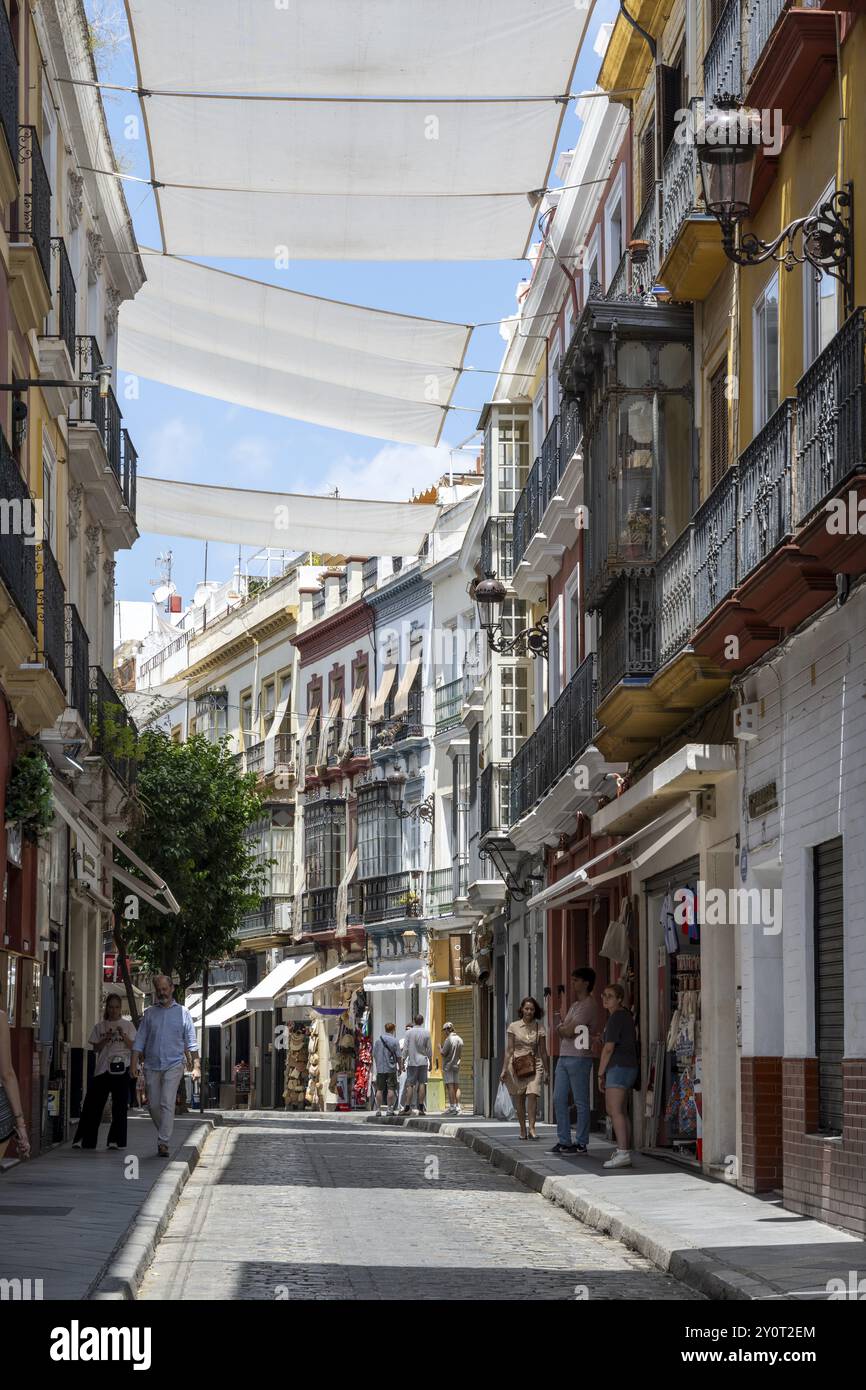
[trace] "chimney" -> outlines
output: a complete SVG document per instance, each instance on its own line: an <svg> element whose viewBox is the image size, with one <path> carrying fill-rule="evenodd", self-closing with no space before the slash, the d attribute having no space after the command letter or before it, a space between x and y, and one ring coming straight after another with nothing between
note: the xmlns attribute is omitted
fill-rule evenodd
<svg viewBox="0 0 866 1390"><path fill-rule="evenodd" d="M309 587L300 587L298 592L299 606L299 615L298 628L305 628L313 622L313 598L316 593L320 592L319 585Z"/></svg>
<svg viewBox="0 0 866 1390"><path fill-rule="evenodd" d="M363 588L363 569L364 559L356 557L350 557L347 561L346 567L347 583L347 600L350 602L361 596Z"/></svg>
<svg viewBox="0 0 866 1390"><path fill-rule="evenodd" d="M323 574L323 584L325 595L325 612L329 613L335 610L340 604L340 582L342 575L340 570L330 569Z"/></svg>

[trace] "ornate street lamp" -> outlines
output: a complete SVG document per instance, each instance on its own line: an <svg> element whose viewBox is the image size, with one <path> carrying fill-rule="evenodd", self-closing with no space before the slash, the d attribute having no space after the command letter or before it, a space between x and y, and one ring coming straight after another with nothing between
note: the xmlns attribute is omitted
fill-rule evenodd
<svg viewBox="0 0 866 1390"><path fill-rule="evenodd" d="M480 627L487 632L489 649L501 653L515 653L525 651L534 659L539 656L548 657L548 646L547 615L543 616L537 623L517 633L514 637L506 638L501 633L503 608L507 595L506 585L492 572L488 571L483 579L475 585L474 595L478 610Z"/></svg>
<svg viewBox="0 0 866 1390"><path fill-rule="evenodd" d="M792 220L773 241L765 242L752 233L741 231L741 223L749 214L756 157L761 141L761 112L729 101L707 109L698 140L698 157L706 209L720 222L724 254L735 264L749 266L772 260L791 270L796 265L806 264L835 278L843 287L846 316L853 311L851 206L852 185L836 190L814 213ZM802 248L798 253L795 239L800 236Z"/></svg>
<svg viewBox="0 0 866 1390"><path fill-rule="evenodd" d="M387 779L389 798L395 813L401 819L415 818L420 821L432 823L434 816L434 797L432 793L422 801L417 802L407 809L403 807L404 790L407 779L403 772L393 772Z"/></svg>

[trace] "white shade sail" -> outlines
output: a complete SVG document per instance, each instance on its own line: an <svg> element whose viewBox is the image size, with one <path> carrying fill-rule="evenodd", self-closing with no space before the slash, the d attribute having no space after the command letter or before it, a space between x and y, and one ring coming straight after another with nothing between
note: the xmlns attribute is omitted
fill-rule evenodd
<svg viewBox="0 0 866 1390"><path fill-rule="evenodd" d="M459 259L520 257L526 251L535 215L524 194L546 185L575 62L592 5L561 0L440 0L433 10L427 0L323 0L317 5L259 5L221 0L209 6L205 24L199 6L128 1L165 249L178 254L271 257L283 250L294 259ZM188 54L180 35L190 34Z"/></svg>
<svg viewBox="0 0 866 1390"><path fill-rule="evenodd" d="M148 261L148 280L136 297L122 306L120 314L119 363L124 371L254 409L401 442L433 445L438 441L468 345L471 327L384 311L303 294L169 256L152 255Z"/></svg>
<svg viewBox="0 0 866 1390"><path fill-rule="evenodd" d="M308 496L169 481L139 476L137 483L137 524L140 531L266 548L375 556L394 553L396 547L404 554L414 554L433 527L439 510L438 505Z"/></svg>
<svg viewBox="0 0 866 1390"><path fill-rule="evenodd" d="M567 91L572 57L592 6L577 6L574 0L472 0L437 0L432 13L430 0L323 0L318 3L252 3L248 0L207 0L205 22L201 0L127 0L143 85L150 90L180 92L368 96L375 95L414 96L430 91L444 97L470 94L493 96L519 92L559 94Z"/></svg>

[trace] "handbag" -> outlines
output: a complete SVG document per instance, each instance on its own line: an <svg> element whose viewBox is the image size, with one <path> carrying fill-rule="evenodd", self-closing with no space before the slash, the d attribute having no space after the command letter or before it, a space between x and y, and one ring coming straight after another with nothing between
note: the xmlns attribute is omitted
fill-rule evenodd
<svg viewBox="0 0 866 1390"><path fill-rule="evenodd" d="M628 963L630 947L629 941L632 911L630 900L626 898L619 917L610 922L607 928L603 942L599 950L599 954L609 959L624 965Z"/></svg>
<svg viewBox="0 0 866 1390"><path fill-rule="evenodd" d="M512 1071L516 1078L521 1079L533 1076L536 1070L536 1058L535 1051L512 1056ZM533 1048L537 1050L538 1038L538 1028L536 1032Z"/></svg>

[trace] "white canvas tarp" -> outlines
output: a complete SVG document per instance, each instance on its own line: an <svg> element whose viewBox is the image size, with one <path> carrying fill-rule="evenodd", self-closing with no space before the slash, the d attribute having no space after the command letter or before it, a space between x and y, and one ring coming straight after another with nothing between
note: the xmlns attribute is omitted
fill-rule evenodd
<svg viewBox="0 0 866 1390"><path fill-rule="evenodd" d="M143 86L156 91L356 96L436 94L440 96L565 93L573 56L592 7L565 0L448 0L321 0L299 4L294 0L206 0L127 0Z"/></svg>
<svg viewBox="0 0 866 1390"><path fill-rule="evenodd" d="M392 554L399 545L399 553L414 554L435 524L439 505L308 496L169 481L141 476L137 480L137 525L142 532L245 545L254 547L368 556Z"/></svg>
<svg viewBox="0 0 866 1390"><path fill-rule="evenodd" d="M120 314L119 364L124 371L255 409L400 442L436 445L472 332L468 326L381 311L295 292L166 255L148 258L148 280L135 299L123 305Z"/></svg>

